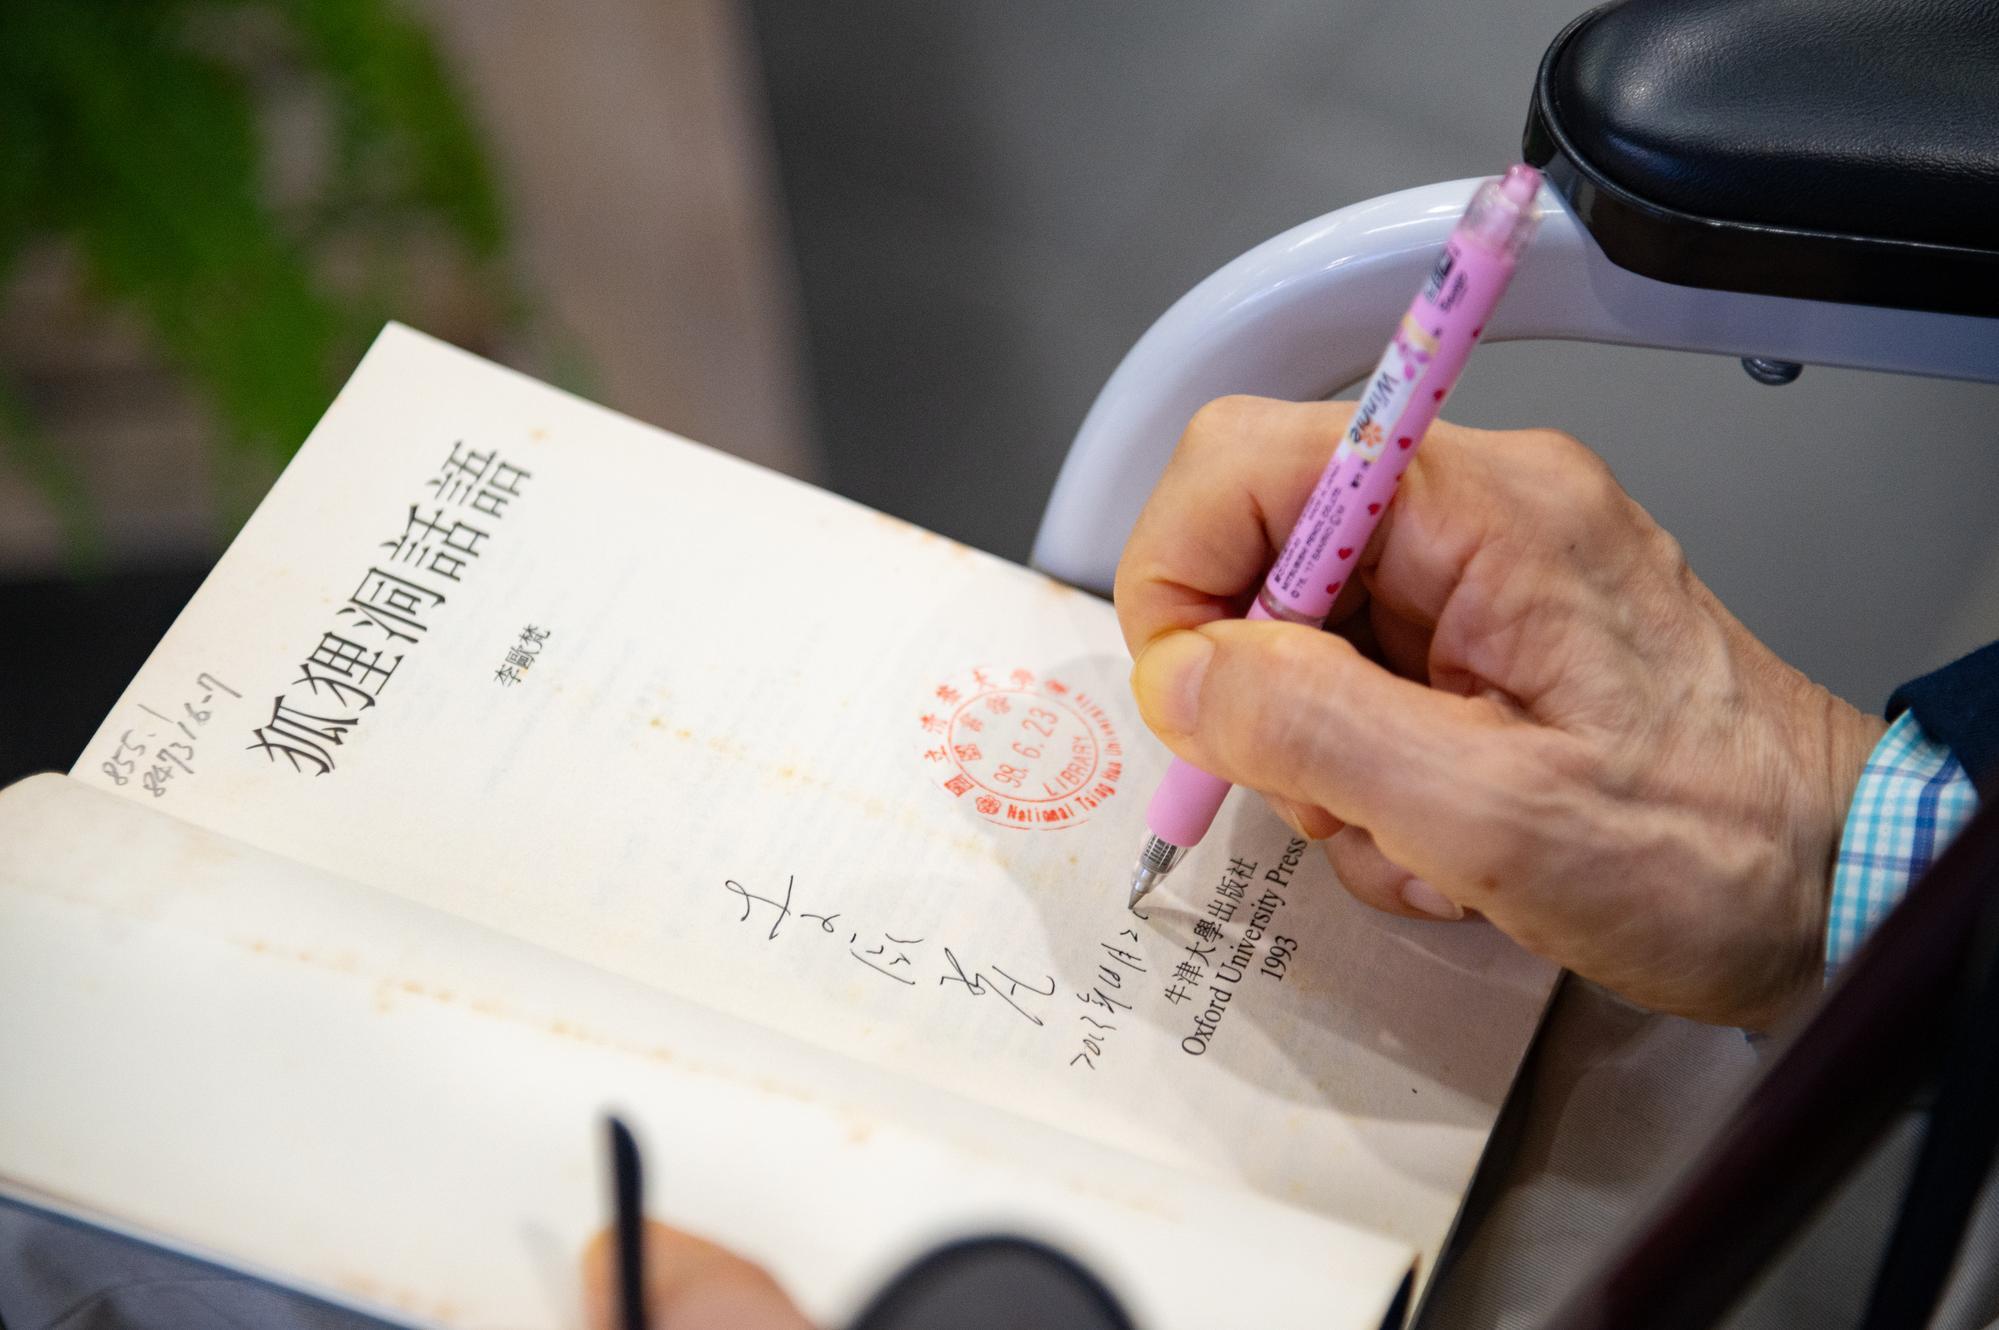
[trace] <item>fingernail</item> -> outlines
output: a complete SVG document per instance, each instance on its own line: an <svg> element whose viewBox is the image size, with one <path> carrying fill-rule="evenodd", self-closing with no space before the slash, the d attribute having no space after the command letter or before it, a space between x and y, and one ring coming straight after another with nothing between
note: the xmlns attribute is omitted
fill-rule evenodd
<svg viewBox="0 0 1999 1330"><path fill-rule="evenodd" d="M1462 919L1465 913L1464 908L1450 900L1433 886L1420 878L1412 877L1405 882L1400 893L1404 904L1417 912L1442 920L1454 921Z"/></svg>
<svg viewBox="0 0 1999 1330"><path fill-rule="evenodd" d="M1200 632L1186 630L1169 633L1148 645L1135 662L1131 681L1139 707L1149 726L1176 734L1192 734L1197 724L1202 680L1214 653L1214 644Z"/></svg>

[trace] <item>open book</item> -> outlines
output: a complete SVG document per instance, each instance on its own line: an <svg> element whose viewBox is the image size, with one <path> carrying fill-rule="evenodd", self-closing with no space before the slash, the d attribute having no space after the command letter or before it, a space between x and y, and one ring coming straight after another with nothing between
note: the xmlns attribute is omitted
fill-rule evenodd
<svg viewBox="0 0 1999 1330"><path fill-rule="evenodd" d="M1137 915L1124 908L1144 803L1168 756L1137 720L1112 608L1039 575L631 421L392 325L67 775L28 779L0 796L0 1187L18 1196L400 1319L439 1326L573 1326L577 1251L607 1218L597 1124L607 1107L627 1115L646 1144L654 1214L744 1251L830 1324L927 1244L973 1231L1025 1231L1073 1250L1151 1327L1378 1326L1411 1268L1426 1275L1446 1237L1555 976L1483 925L1425 925L1372 914L1341 892L1322 857L1247 795Z"/></svg>

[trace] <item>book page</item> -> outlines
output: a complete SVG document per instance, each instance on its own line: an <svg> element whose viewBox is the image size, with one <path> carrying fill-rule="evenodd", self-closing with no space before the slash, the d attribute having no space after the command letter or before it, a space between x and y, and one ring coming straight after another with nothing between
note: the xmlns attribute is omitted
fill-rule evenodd
<svg viewBox="0 0 1999 1330"><path fill-rule="evenodd" d="M1481 925L1430 925L1374 915L1345 896L1322 858L1248 796L1234 797L1215 831L1136 917L1124 907L1145 801L1168 755L1141 727L1125 685L1129 665L1109 605L1033 573L609 413L401 328L390 328L110 716L74 771L80 779L242 841L369 884L929 1086L960 1093L1164 1164L1381 1232L1434 1260L1546 998L1553 972ZM938 483L1009 484L1000 465L988 475Z"/></svg>
<svg viewBox="0 0 1999 1330"><path fill-rule="evenodd" d="M1414 1254L1387 1241L875 1071L534 946L252 849L60 777L41 776L0 796L0 1190L398 1319L436 1325L557 1330L581 1319L576 1260L589 1236L610 1220L601 1119L608 1109L629 1119L645 1148L650 1213L732 1246L769 1267L819 1324L842 1325L898 1266L947 1239L997 1230L1053 1240L1088 1264L1145 1325L1190 1330L1255 1321L1274 1330L1377 1327ZM1197 1246L1204 1276L1183 1277Z"/></svg>

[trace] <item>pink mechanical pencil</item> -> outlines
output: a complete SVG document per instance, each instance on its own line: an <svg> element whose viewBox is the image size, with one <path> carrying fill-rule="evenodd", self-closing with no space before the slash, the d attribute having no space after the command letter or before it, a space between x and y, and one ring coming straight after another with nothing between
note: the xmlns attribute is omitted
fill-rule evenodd
<svg viewBox="0 0 1999 1330"><path fill-rule="evenodd" d="M1422 438L1454 385L1539 221L1532 205L1542 179L1537 170L1520 163L1479 188L1359 398L1354 416L1246 618L1322 625ZM1148 833L1130 884L1132 906L1167 876L1207 831L1231 788L1228 783L1176 758L1170 766L1146 811Z"/></svg>

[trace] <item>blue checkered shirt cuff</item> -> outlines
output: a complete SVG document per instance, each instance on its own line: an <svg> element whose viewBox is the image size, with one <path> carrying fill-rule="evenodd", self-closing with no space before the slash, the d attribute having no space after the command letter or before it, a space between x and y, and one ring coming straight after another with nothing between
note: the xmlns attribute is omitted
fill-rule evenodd
<svg viewBox="0 0 1999 1330"><path fill-rule="evenodd" d="M1948 748L1932 739L1907 711L1890 726L1866 762L1849 810L1835 866L1827 929L1826 976L1830 979L1976 812L1977 797L1969 776Z"/></svg>

